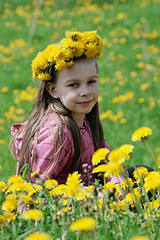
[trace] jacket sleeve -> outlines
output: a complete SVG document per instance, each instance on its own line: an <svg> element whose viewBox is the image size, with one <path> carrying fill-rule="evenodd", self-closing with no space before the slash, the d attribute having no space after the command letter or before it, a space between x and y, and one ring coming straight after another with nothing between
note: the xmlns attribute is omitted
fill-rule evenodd
<svg viewBox="0 0 160 240"><path fill-rule="evenodd" d="M105 139L103 141L103 146L101 147L109 149L111 152L111 150L107 143Z"/></svg>
<svg viewBox="0 0 160 240"><path fill-rule="evenodd" d="M53 132L49 128L47 129L41 129L40 137L38 140L36 152L36 159L34 162L33 169L34 171L38 169L40 169L39 174L40 176L44 181L47 180L47 174L49 178L56 178L63 169L72 158L73 160L73 144L70 137L70 132L66 133L64 133L64 139L63 144L60 150L58 144L55 143L57 138L57 134Z"/></svg>
<svg viewBox="0 0 160 240"><path fill-rule="evenodd" d="M51 177L54 178L62 171L64 167L66 167L67 163L73 159L72 157L74 153L73 150L73 144L70 131L69 130L68 132L66 128L62 129L64 130L64 139L63 144L60 150L59 151L59 146L56 142L57 138L57 122L53 116L51 116L45 124L41 127L39 132L38 135L36 145L34 139L32 143L32 148L30 160L29 159L30 169L33 171L40 169L39 174L40 176L44 181ZM16 152L17 156L19 156L21 150L24 132L23 130L17 137L15 142ZM13 136L19 130L21 126L26 124L26 121L25 123L19 124L14 124L11 129L11 132ZM17 167L16 167L18 170L19 162L17 162L17 163ZM32 180L35 180L35 177L31 177ZM15 172L18 174L18 171ZM57 158L58 156L58 160L56 160Z"/></svg>

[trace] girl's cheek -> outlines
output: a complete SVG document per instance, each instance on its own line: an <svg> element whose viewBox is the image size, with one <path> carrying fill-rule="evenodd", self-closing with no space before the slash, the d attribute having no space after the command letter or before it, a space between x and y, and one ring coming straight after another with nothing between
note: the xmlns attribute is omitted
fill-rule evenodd
<svg viewBox="0 0 160 240"><path fill-rule="evenodd" d="M77 94L77 92L75 91L66 91L66 93L64 94L68 95L69 98L72 98L76 96Z"/></svg>

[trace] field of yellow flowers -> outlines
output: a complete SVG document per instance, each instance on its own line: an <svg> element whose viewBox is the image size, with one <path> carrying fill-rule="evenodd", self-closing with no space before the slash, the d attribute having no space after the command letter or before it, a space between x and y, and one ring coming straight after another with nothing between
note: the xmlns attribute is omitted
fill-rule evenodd
<svg viewBox="0 0 160 240"><path fill-rule="evenodd" d="M49 179L44 182L39 175L39 168L31 174L35 179L35 181L26 179L26 171L28 168L27 163L21 170L22 176L11 175L6 182L0 180L0 199L1 203L0 216L0 225L1 229L0 234L1 239L14 239L18 240L22 239L26 240L81 239L110 239L146 240L159 239L160 215L160 191L160 174L159 170L150 172L144 167L139 167L133 171L134 180L127 176L124 167L124 163L131 160L131 156L135 145L125 144L120 147L111 151L108 157L109 163L105 162L109 150L105 148L98 149L93 155L92 162L95 167L92 171L101 175L104 180L104 185L97 181L88 187L84 186L80 179L81 175L77 172L70 173L65 184L60 184L54 179ZM152 134L152 129L143 127L136 130L132 136L132 141L148 141L148 137ZM105 182L106 177L119 176L122 172L125 177L118 185L113 182ZM157 164L157 168L160 168L160 158ZM125 190L129 190L127 194L123 195ZM124 198L119 198L120 192Z"/></svg>
<svg viewBox="0 0 160 240"><path fill-rule="evenodd" d="M160 149L159 139L160 117L160 99L159 95L160 89L159 79L160 73L160 57L159 53L160 35L159 12L160 0L54 0L8 0L0 2L0 27L1 31L0 44L0 97L1 103L0 110L0 163L1 167L0 178L1 201L0 216L0 239L23 239L28 240L37 239L41 240L56 239L124 239L140 240L159 239L159 209L160 205L158 189L160 185L159 181ZM135 172L135 180L138 184L138 189L132 189L133 183L126 179L126 183L122 183L118 188L131 188L130 194L122 202L117 199L117 186L104 185L102 188L97 181L94 186L84 187L80 181L78 173L69 176L66 184L60 187L54 180L39 184L24 181L25 177L14 177L14 170L15 162L11 156L8 147L11 135L10 133L11 125L16 122L23 122L30 112L37 92L37 82L32 82L31 75L31 62L34 57L49 44L57 42L62 38L67 30L76 30L81 31L96 30L103 40L104 48L102 57L98 59L100 90L99 102L100 106L100 116L104 130L106 140L111 149L125 153L123 147L127 146L133 158L123 158L127 167L136 164L148 164L157 171L150 177L145 169L139 169L139 172ZM93 170L107 176L107 167ZM151 203L147 196L148 191L153 192L153 199ZM137 135L132 135L136 129L140 129ZM97 161L101 161L101 154L98 154ZM146 139L149 135L149 141L140 141ZM73 187L70 182L76 182ZM118 169L123 172L123 167Z"/></svg>

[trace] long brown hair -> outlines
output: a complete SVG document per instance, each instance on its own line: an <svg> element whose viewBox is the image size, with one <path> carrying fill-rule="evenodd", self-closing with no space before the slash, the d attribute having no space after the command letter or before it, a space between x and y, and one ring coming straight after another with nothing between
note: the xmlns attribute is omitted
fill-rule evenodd
<svg viewBox="0 0 160 240"><path fill-rule="evenodd" d="M71 111L64 106L59 99L56 99L50 96L50 95L46 89L46 81L41 81L41 82L37 96L33 106L33 110L28 119L27 124L21 127L12 138L9 146L12 154L17 161L18 159L17 169L17 173L25 163L28 163L31 170L33 165L36 160L36 153L37 141L38 133L40 128L45 122L53 111L57 119L58 128L56 136L57 136L56 142L59 149L59 154L64 142L64 135L62 125L63 123L67 127L70 132L73 139L74 147L74 162L72 170L74 171L77 170L80 172L81 166L81 162L82 142L81 135L78 127L71 115ZM103 132L102 126L99 119L98 101L92 109L90 113L86 114L86 118L87 118L90 126L95 150L102 147L104 137ZM17 137L23 130L23 138L21 150L19 156L17 156L15 144ZM52 76L51 83L55 83L57 81L56 76L56 72L53 66L49 71ZM56 160L54 155L53 157L54 161L54 167L56 166L58 159L58 156ZM32 164L30 161L31 153L33 149ZM95 62L98 73L98 67L96 61ZM54 171L54 168L51 168L50 171Z"/></svg>

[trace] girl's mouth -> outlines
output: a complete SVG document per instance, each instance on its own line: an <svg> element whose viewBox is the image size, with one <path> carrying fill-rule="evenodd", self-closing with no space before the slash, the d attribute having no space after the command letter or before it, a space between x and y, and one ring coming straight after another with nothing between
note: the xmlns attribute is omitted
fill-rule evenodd
<svg viewBox="0 0 160 240"><path fill-rule="evenodd" d="M88 101L77 103L80 105L85 106L90 104L92 100Z"/></svg>

